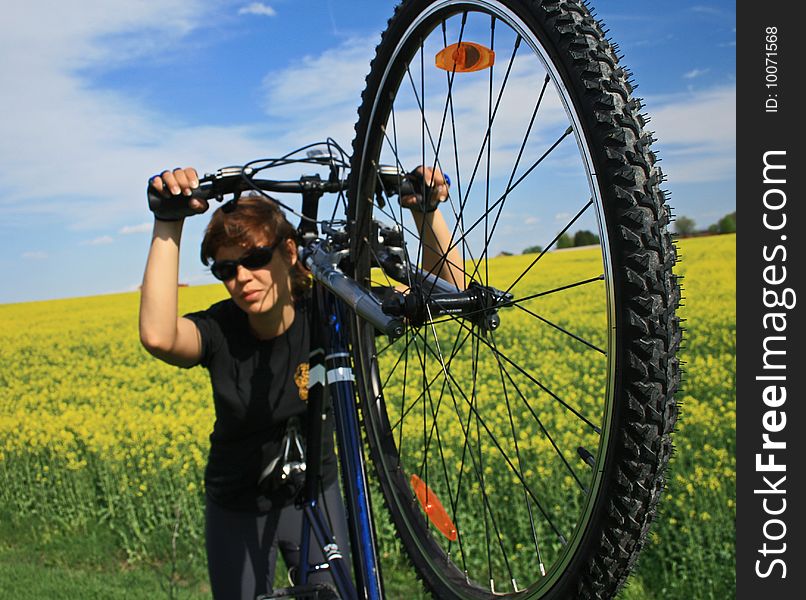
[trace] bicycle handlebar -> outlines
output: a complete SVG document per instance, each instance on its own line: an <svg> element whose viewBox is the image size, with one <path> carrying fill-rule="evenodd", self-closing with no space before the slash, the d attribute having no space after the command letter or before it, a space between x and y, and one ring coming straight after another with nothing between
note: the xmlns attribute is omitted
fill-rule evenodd
<svg viewBox="0 0 806 600"><path fill-rule="evenodd" d="M155 215L164 220L176 220L199 213L189 207L189 200L194 199L209 201L214 198L221 201L226 194L236 194L253 189L281 193L337 193L346 189L346 180L323 180L315 178L302 178L298 180L274 180L254 179L250 178L251 170L238 167L227 167L200 179L200 186L192 191L191 196L179 195L164 196L149 184L147 194L149 208Z"/></svg>
<svg viewBox="0 0 806 600"><path fill-rule="evenodd" d="M336 193L347 190L347 179L325 180L315 177L304 177L297 180L273 180L255 179L251 177L254 172L250 167L224 167L200 179L200 185L190 196L178 195L164 196L149 184L147 191L149 209L159 218L165 220L176 220L199 213L189 207L189 199L209 200L213 198L222 201L225 194L236 194L253 189L281 193ZM383 166L379 171L378 190L386 194L415 195L421 205L423 196L431 198L421 182L417 183L411 175L396 167ZM429 212L435 208L437 203L433 201L429 201L425 210Z"/></svg>

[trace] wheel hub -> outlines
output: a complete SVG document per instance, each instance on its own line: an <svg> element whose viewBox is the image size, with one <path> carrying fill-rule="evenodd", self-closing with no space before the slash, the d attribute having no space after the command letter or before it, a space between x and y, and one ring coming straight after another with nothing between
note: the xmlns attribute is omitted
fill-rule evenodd
<svg viewBox="0 0 806 600"><path fill-rule="evenodd" d="M404 294L398 291L391 291L382 302L382 309L387 315L405 318L412 326L420 326L439 317L444 316L467 319L485 331L492 331L498 328L500 324L499 309L512 305L513 295L490 286L484 286L472 281L466 290L453 293L427 293L421 285Z"/></svg>

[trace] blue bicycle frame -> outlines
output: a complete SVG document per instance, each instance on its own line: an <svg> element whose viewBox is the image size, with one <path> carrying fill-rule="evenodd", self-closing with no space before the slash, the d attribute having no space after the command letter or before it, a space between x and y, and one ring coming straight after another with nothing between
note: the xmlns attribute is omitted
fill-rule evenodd
<svg viewBox="0 0 806 600"><path fill-rule="evenodd" d="M336 545L318 504L318 479L322 418L309 418L309 441L308 457L315 457L306 476L306 486L303 503L304 515L300 554L299 583L305 585L310 574L323 566L308 563L312 533L325 555L337 589L343 600L362 598L380 600L384 597L376 548L369 493L358 421L354 381L349 350L349 333L343 305L332 293L320 286L315 286L313 300L311 354L309 366L309 415L324 415L326 408L324 397L327 391L334 412L340 465L348 520L355 584L351 581L342 554Z"/></svg>
<svg viewBox="0 0 806 600"><path fill-rule="evenodd" d="M259 600L282 598L333 598L332 585L308 583L311 575L326 570L330 572L340 600L383 600L384 595L365 468L349 342L349 328L353 314L373 324L379 332L393 338L402 335L405 325L401 318L385 314L380 303L371 293L341 271L338 265L346 250L332 240L345 234L339 228L344 222L329 222L321 239L317 225L318 202L323 193L343 190L343 182L324 182L317 176L302 178L297 182L254 181L267 190L301 193L303 198L303 219L298 229L303 245L299 257L312 274L315 283L311 301L311 355L309 361L309 376L306 483L297 504L304 513L296 586L260 596ZM319 504L322 436L322 424L330 405L333 409L352 560L354 579ZM242 168L235 173L222 169L216 177L219 187L200 190L205 198L235 191L235 177L241 175ZM314 543L321 549L325 562L313 565L308 556ZM154 196L157 203L164 201Z"/></svg>

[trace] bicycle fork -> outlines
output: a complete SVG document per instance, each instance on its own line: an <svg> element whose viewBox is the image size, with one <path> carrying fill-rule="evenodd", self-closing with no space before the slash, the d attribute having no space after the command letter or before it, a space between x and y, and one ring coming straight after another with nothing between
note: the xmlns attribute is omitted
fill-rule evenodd
<svg viewBox="0 0 806 600"><path fill-rule="evenodd" d="M311 542L318 543L323 551L342 600L384 600L374 529L356 406L354 380L348 345L347 323L341 302L320 286L316 286L312 319L311 355L309 369L309 415L324 415L324 394L326 385L334 412L338 444L339 461L344 491L353 564L356 581L354 586L340 551L333 542L332 535L318 505L318 479L322 418L309 419L309 457L313 457L311 468L307 473L304 506L305 516L301 546L300 583L304 586L315 567L308 564L308 554ZM316 539L311 541L311 532Z"/></svg>

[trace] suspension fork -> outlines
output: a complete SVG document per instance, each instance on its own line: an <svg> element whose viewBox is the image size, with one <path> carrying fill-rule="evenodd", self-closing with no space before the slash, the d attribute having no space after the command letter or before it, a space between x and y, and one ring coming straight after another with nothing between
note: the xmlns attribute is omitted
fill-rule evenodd
<svg viewBox="0 0 806 600"><path fill-rule="evenodd" d="M345 586L341 594L350 593L356 596L344 596L373 600L383 600L384 596L376 543L366 471L358 419L354 379L349 351L348 322L342 302L322 286L315 284L313 301L310 375L309 410L311 415L323 415L323 391L326 383L334 413L342 480L343 484L357 594L350 581L336 584ZM304 527L300 554L307 559L311 530L318 539L317 529L328 530L316 506L322 420L309 418L310 437L308 455L313 463L306 474L305 507L309 527ZM338 571L344 569L343 560L335 559L334 578L337 582L344 577ZM324 549L330 542L317 539Z"/></svg>

